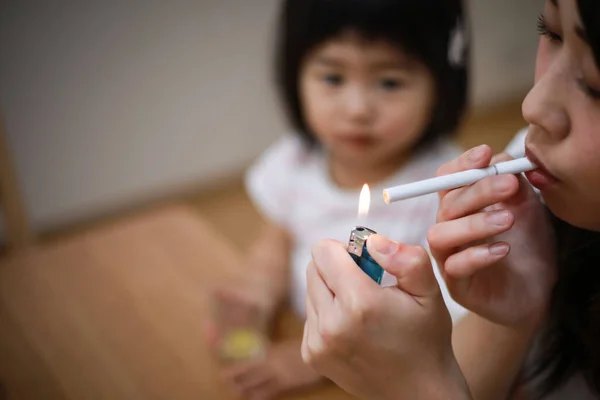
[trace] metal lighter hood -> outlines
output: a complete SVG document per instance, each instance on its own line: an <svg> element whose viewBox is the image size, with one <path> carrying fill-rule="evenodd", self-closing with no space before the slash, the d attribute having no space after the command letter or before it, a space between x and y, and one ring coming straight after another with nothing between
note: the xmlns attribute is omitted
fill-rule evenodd
<svg viewBox="0 0 600 400"><path fill-rule="evenodd" d="M365 227L357 226L351 232L347 250L355 262L360 268L365 273L378 284L380 284L383 276L384 271L370 255L366 246L367 241L370 236L376 232Z"/></svg>
<svg viewBox="0 0 600 400"><path fill-rule="evenodd" d="M376 233L376 232L368 228L360 226L356 226L351 232L350 237L348 243L348 252L357 256L357 257L361 257L363 252L364 247L369 236Z"/></svg>

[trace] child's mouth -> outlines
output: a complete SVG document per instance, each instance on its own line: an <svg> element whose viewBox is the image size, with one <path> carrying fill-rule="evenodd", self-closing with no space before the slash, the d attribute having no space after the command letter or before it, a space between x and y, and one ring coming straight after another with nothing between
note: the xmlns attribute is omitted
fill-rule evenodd
<svg viewBox="0 0 600 400"><path fill-rule="evenodd" d="M342 142L346 145L356 148L364 149L365 148L371 147L375 142L376 141L372 138L367 136L356 136L352 137L345 137L341 139L341 143Z"/></svg>

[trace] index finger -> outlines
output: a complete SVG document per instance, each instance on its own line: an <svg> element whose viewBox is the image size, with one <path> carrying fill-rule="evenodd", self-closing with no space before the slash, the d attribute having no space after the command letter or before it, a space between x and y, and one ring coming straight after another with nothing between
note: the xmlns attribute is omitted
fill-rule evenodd
<svg viewBox="0 0 600 400"><path fill-rule="evenodd" d="M437 171L436 176L446 175L471 169L482 168L489 166L492 155L492 151L490 147L484 144L473 148L467 151L455 159L443 164ZM438 192L440 200L450 191L448 190Z"/></svg>
<svg viewBox="0 0 600 400"><path fill-rule="evenodd" d="M515 159L512 156L504 152L500 153L499 153L493 156L490 162L490 165L497 164L497 163L509 161Z"/></svg>
<svg viewBox="0 0 600 400"><path fill-rule="evenodd" d="M306 276L307 280L307 300L311 300L314 305L324 306L333 302L333 294L324 281L314 261L311 261L307 267L307 272Z"/></svg>

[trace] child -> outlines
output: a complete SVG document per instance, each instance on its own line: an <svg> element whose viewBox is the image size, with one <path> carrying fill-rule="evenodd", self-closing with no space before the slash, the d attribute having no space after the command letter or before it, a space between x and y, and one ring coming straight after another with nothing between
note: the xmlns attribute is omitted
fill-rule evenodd
<svg viewBox="0 0 600 400"><path fill-rule="evenodd" d="M311 247L318 239L327 237L347 241L350 231L357 223L359 191L365 182L372 187L371 207L366 225L384 235L408 244L424 244L428 227L435 223L437 197L432 195L388 206L382 201L382 188L432 177L440 165L462 153L450 140L459 123L466 105L467 91L467 48L460 0L288 0L284 2L279 36L277 78L294 131L273 145L248 172L246 184L251 198L267 221L248 260L255 276L264 278L250 298L269 315L288 296L294 310L301 319L305 317L306 267L311 255ZM299 340L273 344L264 360L249 364L237 365L224 372L235 390L245 399L270 399L282 392L316 383L321 379L301 361ZM392 277L385 275L383 284L395 283Z"/></svg>

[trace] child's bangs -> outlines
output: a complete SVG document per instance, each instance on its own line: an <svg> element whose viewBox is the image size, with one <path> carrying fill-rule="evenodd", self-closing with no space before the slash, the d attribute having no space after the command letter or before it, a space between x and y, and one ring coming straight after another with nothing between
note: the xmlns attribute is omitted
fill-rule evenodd
<svg viewBox="0 0 600 400"><path fill-rule="evenodd" d="M310 10L309 25L307 29L308 47L317 45L323 41L347 31L353 31L367 40L385 40L393 43L420 59L426 58L427 51L424 47L426 42L439 35L435 35L435 30L443 30L440 35L447 36L448 23L440 23L439 17L447 17L439 7L432 7L428 0L332 0L314 2L314 6Z"/></svg>

